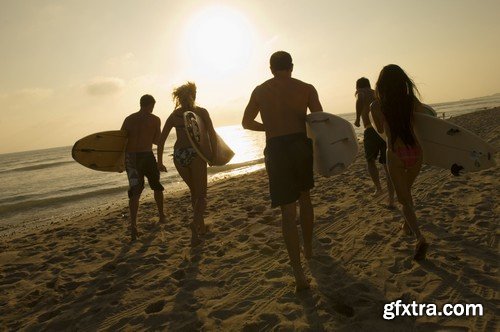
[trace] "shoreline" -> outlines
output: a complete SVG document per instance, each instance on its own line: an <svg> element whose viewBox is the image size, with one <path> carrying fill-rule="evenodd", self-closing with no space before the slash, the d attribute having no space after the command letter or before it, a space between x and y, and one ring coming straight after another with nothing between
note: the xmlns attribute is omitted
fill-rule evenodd
<svg viewBox="0 0 500 332"><path fill-rule="evenodd" d="M496 222L500 209L495 193L499 188L498 167L454 178L448 171L425 166L416 181L414 191L417 215L431 244L427 261L420 264L411 259L415 239L401 235L399 228L402 216L398 210L392 211L384 208L385 196L371 200L372 190L362 152L345 173L328 178L316 177L316 186L311 195L315 208L316 220L313 244L315 258L304 264L308 276L312 277L312 290L303 295L294 295L293 280L281 234L279 209L270 209L265 169L208 184L207 220L212 231L198 248L190 249L188 224L191 213L187 190L165 195L166 226L156 224L156 208L152 197L145 196L139 209L138 227L143 236L132 245L128 240L128 209L126 205L90 213L47 228L3 238L0 247L0 325L8 329L99 329L270 330L274 329L353 330L451 329L492 330L497 329L498 273L498 226ZM387 321L382 319L383 305L397 299L427 303L483 303L484 317L402 317ZM451 121L470 129L495 147L498 161L500 146L499 107L455 117Z"/></svg>

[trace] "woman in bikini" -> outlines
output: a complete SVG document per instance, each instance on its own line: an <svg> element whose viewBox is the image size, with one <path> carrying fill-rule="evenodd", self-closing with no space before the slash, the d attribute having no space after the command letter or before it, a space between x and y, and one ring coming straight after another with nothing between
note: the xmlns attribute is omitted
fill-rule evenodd
<svg viewBox="0 0 500 332"><path fill-rule="evenodd" d="M428 244L420 231L417 223L411 191L412 186L421 169L423 157L422 149L415 135L413 127L413 113L421 111L421 103L415 96L416 87L413 82L399 66L391 64L383 68L379 76L376 86L376 92L377 100L371 106L372 113L377 130L381 133L386 133L387 139L387 152L388 170L399 201L402 205L404 217L403 229L407 234L414 233L417 240L414 259L419 260L425 259Z"/></svg>
<svg viewBox="0 0 500 332"><path fill-rule="evenodd" d="M207 189L207 163L200 157L192 146L185 131L184 120L183 116L186 111L191 111L199 115L204 121L210 133L210 137L215 137L215 132L208 110L195 106L196 92L196 87L194 83L189 82L175 89L172 95L176 105L176 109L171 113L166 122L162 131L158 146L158 166L161 171L166 171L166 167L163 164L163 151L166 140L172 128L176 128L177 139L174 145L174 151L173 158L175 166L180 175L189 188L191 195L191 201L194 215L193 221L190 225L192 236L191 242L194 247L201 242L199 236L205 234L207 230L204 221L204 214L207 203L206 199Z"/></svg>

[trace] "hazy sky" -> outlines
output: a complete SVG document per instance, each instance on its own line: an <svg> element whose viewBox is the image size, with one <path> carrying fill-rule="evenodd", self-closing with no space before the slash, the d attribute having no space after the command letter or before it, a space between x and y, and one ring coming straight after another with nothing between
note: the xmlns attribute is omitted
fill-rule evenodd
<svg viewBox="0 0 500 332"><path fill-rule="evenodd" d="M98 131L118 129L127 114L137 111L139 97L147 92L154 95L157 101L155 112L164 121L173 108L171 94L173 87L189 80L196 82L198 87L198 104L209 110L216 126L239 123L245 106L254 87L271 76L268 67L269 56L276 50L288 50L294 59L294 77L316 85L325 110L332 113L354 112L354 85L357 78L365 75L374 84L381 68L388 63L398 63L415 81L425 103L450 101L487 95L500 92L500 1L496 0L348 1L343 0L307 1L249 0L245 1L91 0L0 0L0 113L0 153L68 145L85 135Z"/></svg>

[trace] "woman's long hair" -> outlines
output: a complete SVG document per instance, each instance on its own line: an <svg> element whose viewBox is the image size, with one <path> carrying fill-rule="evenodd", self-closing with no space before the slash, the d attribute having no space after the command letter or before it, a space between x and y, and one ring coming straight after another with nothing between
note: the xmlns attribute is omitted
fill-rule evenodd
<svg viewBox="0 0 500 332"><path fill-rule="evenodd" d="M395 142L398 137L402 140L404 144L410 146L415 145L416 141L413 135L413 114L415 103L418 102L415 96L415 92L419 93L413 81L408 76L399 66L391 64L384 67L380 73L376 86L376 95L380 102L381 110L384 115L390 130L391 136L391 145L393 148Z"/></svg>
<svg viewBox="0 0 500 332"><path fill-rule="evenodd" d="M196 86L193 82L189 82L175 89L172 94L176 110L180 106L186 110L193 110L195 105L196 93Z"/></svg>

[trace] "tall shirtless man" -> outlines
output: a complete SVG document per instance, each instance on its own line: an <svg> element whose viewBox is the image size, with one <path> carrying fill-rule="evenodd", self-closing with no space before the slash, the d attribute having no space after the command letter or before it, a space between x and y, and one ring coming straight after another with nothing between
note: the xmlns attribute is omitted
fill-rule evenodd
<svg viewBox="0 0 500 332"><path fill-rule="evenodd" d="M382 194L382 190L380 182L379 174L376 163L377 156L380 164L382 164L386 175L388 194L388 208L394 208L394 189L388 173L386 162L386 151L387 147L385 141L378 135L371 122L369 116L370 108L370 104L375 101L375 92L371 88L369 80L365 76L356 81L356 117L355 126L360 127L360 120L362 120L364 129L364 140L365 160L366 158L368 172L376 188L374 196L378 196Z"/></svg>
<svg viewBox="0 0 500 332"><path fill-rule="evenodd" d="M121 129L127 131L128 139L125 158L126 169L129 182L129 188L128 193L131 224L131 237L133 242L138 236L136 222L140 196L144 188L144 175L148 178L149 185L154 192L154 197L158 208L159 218L159 222L164 222L165 218L163 210L163 187L160 182L160 174L152 148L154 143L156 146L161 133L160 125L161 121L158 117L152 114L155 104L155 99L150 95L143 95L140 100L140 110L128 116L124 121Z"/></svg>
<svg viewBox="0 0 500 332"><path fill-rule="evenodd" d="M293 270L298 291L308 289L309 285L301 265L300 256L299 238L296 223L296 202L299 201L300 217L304 246L304 253L306 260L312 256L312 239L314 214L309 192L314 187L313 174L313 156L311 140L306 137L305 119L308 107L311 112L323 112L316 89L311 85L291 77L293 68L292 57L286 52L280 51L273 54L270 59L270 68L274 77L255 88L251 96L243 117L242 124L245 129L257 131L265 131L266 137L266 147L264 151L266 168L268 174L272 208L280 205L282 214L282 232ZM254 120L260 111L262 123Z"/></svg>

